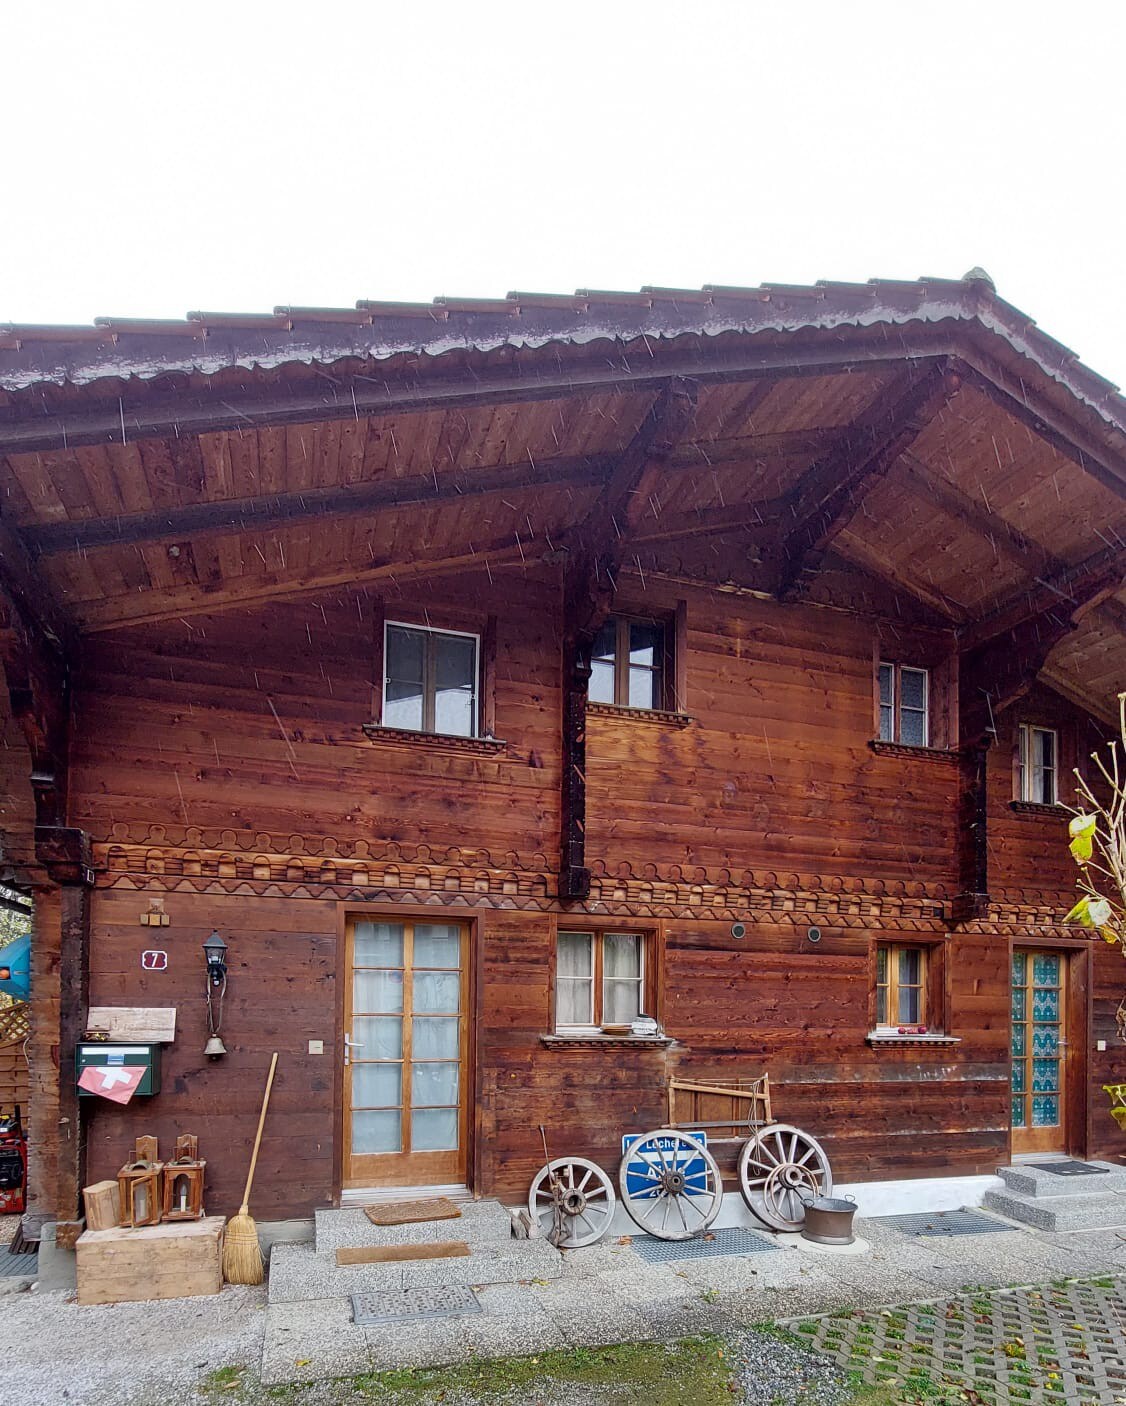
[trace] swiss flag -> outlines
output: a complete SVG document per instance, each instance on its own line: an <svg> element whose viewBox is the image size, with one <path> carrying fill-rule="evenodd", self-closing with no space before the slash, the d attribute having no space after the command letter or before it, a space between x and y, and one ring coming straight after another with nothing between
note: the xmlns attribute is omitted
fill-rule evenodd
<svg viewBox="0 0 1126 1406"><path fill-rule="evenodd" d="M83 1070L78 1080L79 1086L87 1091L119 1104L127 1104L133 1096L146 1072L143 1066L116 1065L88 1067Z"/></svg>

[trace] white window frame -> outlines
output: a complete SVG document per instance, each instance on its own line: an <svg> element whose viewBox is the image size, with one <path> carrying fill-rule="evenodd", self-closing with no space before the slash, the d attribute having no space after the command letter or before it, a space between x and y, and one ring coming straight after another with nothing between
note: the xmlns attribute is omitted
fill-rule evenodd
<svg viewBox="0 0 1126 1406"><path fill-rule="evenodd" d="M436 729L429 735L479 737L481 732L482 698L481 653L481 636L476 633L429 626L410 621L389 619L384 621L381 702L381 720L386 726L388 671L388 633L391 628L400 628L433 637L441 636L471 639L474 645L473 672L473 713L471 730L468 734L452 733L439 733ZM425 723L427 708L426 682L424 678L423 709L423 722ZM403 727L404 731L417 731L425 735L431 731L424 726L418 729ZM395 728L402 724L393 724Z"/></svg>
<svg viewBox="0 0 1126 1406"><path fill-rule="evenodd" d="M880 740L892 742L898 745L929 747L931 743L930 716L930 670L916 665L905 665L882 659L878 661L876 680L878 736ZM904 670L923 676L923 743L904 742L902 738L902 707L900 681L901 675ZM894 737L883 739L880 727L883 704L880 689L880 673L885 668L891 671L892 686L890 703ZM911 712L916 713L921 710L910 708Z"/></svg>
<svg viewBox="0 0 1126 1406"><path fill-rule="evenodd" d="M1026 803L1052 805L1059 805L1059 775L1060 759L1058 730L1034 724L1022 723L1019 727L1018 754L1018 800ZM1034 737L1039 734L1051 736L1053 764L1050 768L1032 765ZM1051 779L1050 799L1046 800L1036 794L1036 779L1048 774Z"/></svg>
<svg viewBox="0 0 1126 1406"><path fill-rule="evenodd" d="M596 1019L600 1009L605 1022L605 978L602 941L608 936L621 936L635 938L639 944L639 1013L654 1014L644 1011L649 979L650 946L654 939L652 934L629 929L568 927L558 929L556 936L556 968L552 1001L552 1024L556 1033L574 1035L600 1033L601 1023ZM563 936L589 937L591 941L591 993L592 1021L588 1023L568 1024L560 1022L558 992L560 978L558 972L558 941Z"/></svg>

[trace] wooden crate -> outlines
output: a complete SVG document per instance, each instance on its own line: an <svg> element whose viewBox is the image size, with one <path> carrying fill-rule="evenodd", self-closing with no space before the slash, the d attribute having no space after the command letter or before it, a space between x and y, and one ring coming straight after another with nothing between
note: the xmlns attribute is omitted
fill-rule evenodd
<svg viewBox="0 0 1126 1406"><path fill-rule="evenodd" d="M125 1228L83 1232L77 1242L78 1303L85 1305L174 1298L218 1294L222 1284L221 1261L225 1217L206 1217L198 1221L170 1223L133 1229Z"/></svg>

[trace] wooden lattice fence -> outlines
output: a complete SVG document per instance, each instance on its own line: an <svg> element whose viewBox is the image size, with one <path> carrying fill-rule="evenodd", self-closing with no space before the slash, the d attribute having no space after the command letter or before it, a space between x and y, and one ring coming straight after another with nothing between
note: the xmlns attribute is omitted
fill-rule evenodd
<svg viewBox="0 0 1126 1406"><path fill-rule="evenodd" d="M19 1104L26 1121L30 1094L30 1084L26 1045L30 1029L30 1005L24 1001L0 1007L0 1110L8 1111L13 1104Z"/></svg>

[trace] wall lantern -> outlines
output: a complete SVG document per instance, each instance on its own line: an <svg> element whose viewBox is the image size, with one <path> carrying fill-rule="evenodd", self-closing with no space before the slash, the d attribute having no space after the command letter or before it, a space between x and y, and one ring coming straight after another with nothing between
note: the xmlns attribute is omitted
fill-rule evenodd
<svg viewBox="0 0 1126 1406"><path fill-rule="evenodd" d="M226 957L228 948L216 929L203 944L207 973L206 996L208 1027L208 1037L204 1052L208 1058L218 1059L227 1053L220 1034L227 981L227 968Z"/></svg>

